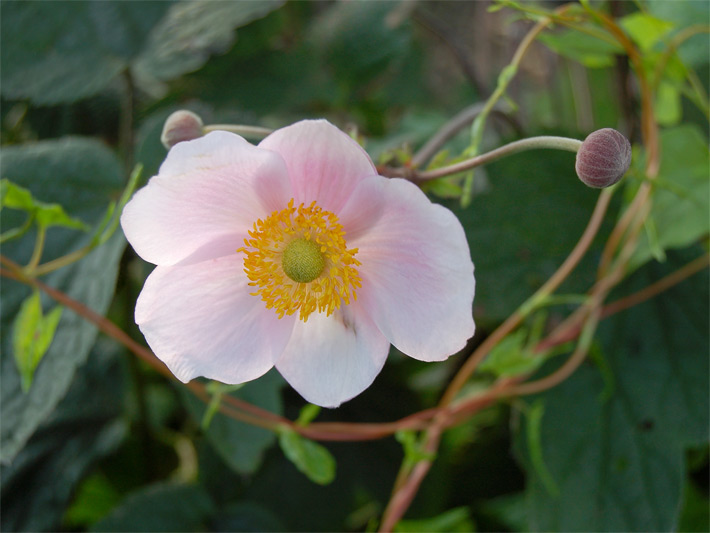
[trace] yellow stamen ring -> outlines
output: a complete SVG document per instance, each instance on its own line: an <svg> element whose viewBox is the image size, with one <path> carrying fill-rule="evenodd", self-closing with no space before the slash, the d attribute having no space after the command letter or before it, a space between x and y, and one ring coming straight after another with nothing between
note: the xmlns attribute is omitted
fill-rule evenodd
<svg viewBox="0 0 710 533"><path fill-rule="evenodd" d="M356 299L356 289L361 287L361 279L356 268L361 263L354 257L358 249L347 249L344 230L336 215L319 207L313 201L308 207L303 204L296 208L292 198L285 209L273 212L266 220L258 219L244 242L245 246L236 251L245 253L244 270L250 281L249 285L259 288L251 295L260 296L269 309L273 308L279 318L299 312L299 318L305 322L313 311L331 314L344 303L348 305Z"/></svg>

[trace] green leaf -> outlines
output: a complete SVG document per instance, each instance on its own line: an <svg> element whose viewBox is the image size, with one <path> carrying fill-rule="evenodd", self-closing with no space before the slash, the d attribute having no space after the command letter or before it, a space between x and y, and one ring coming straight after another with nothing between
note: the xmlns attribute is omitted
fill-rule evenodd
<svg viewBox="0 0 710 533"><path fill-rule="evenodd" d="M324 60L327 66L332 69L340 82L360 87L389 68L397 61L404 57L411 40L411 26L405 22L394 25L387 22L398 5L390 2L342 2L334 5L314 21L310 37L313 41L316 49L325 55Z"/></svg>
<svg viewBox="0 0 710 533"><path fill-rule="evenodd" d="M664 126L669 126L677 124L682 119L682 114L681 95L677 88L673 85L667 82L661 82L659 85L654 105L654 109L656 114L656 119L658 123Z"/></svg>
<svg viewBox="0 0 710 533"><path fill-rule="evenodd" d="M410 465L413 465L420 461L428 460L429 461L433 461L435 457L435 454L426 452L422 448L422 442L415 431L409 430L401 430L395 433L396 440L402 444L405 457L404 461Z"/></svg>
<svg viewBox="0 0 710 533"><path fill-rule="evenodd" d="M51 204L46 203L36 200L28 190L13 183L6 179L0 180L0 208L5 207L26 211L35 219L38 225L47 228L54 226L64 227L83 230L87 230L88 226L83 222L66 214L61 205L55 203Z"/></svg>
<svg viewBox="0 0 710 533"><path fill-rule="evenodd" d="M435 517L417 520L402 520L395 525L394 531L398 533L426 533L449 532L456 532L465 533L475 531L474 523L470 515L470 510L466 507L458 507L460 508L451 509Z"/></svg>
<svg viewBox="0 0 710 533"><path fill-rule="evenodd" d="M258 2L206 2L190 0L173 4L162 21L151 31L148 44L135 63L136 74L140 77L164 81L173 79L183 74L194 71L201 67L213 53L226 53L234 39L234 30L264 16L283 5L284 0L262 0Z"/></svg>
<svg viewBox="0 0 710 533"><path fill-rule="evenodd" d="M166 483L160 483L141 488L132 493L115 509L107 516L90 529L95 532L127 531L140 532L174 532L204 531L209 518L215 513L215 505L207 492L200 485L186 485Z"/></svg>
<svg viewBox="0 0 710 533"><path fill-rule="evenodd" d="M279 431L279 443L284 454L294 465L312 481L321 485L331 484L335 477L336 465L335 460L328 450L315 442L304 437L287 427L285 427Z"/></svg>
<svg viewBox="0 0 710 533"><path fill-rule="evenodd" d="M318 416L321 411L321 407L317 405L311 404L306 404L301 410L298 418L296 422L299 426L307 426L311 422Z"/></svg>
<svg viewBox="0 0 710 533"><path fill-rule="evenodd" d="M556 33L543 33L537 38L555 52L563 56L578 62L589 68L599 68L610 67L615 64L615 55L623 53L623 49L617 45L576 30L566 30Z"/></svg>
<svg viewBox="0 0 710 533"><path fill-rule="evenodd" d="M688 481L684 489L684 502L679 524L678 531L689 532L703 532L710 531L710 507L708 504L708 496L699 490L693 483Z"/></svg>
<svg viewBox="0 0 710 533"><path fill-rule="evenodd" d="M684 448L707 441L707 429L710 424L708 398L709 379L708 342L708 281L706 276L697 275L655 298L602 322L599 333L606 359L614 376L614 390L609 395L602 375L590 365L584 365L567 381L539 396L545 400L545 413L540 430L544 462L561 490L558 498L549 494L532 466L523 433L517 435L518 448L525 449L523 455L528 474L527 496L529 528L540 531L669 531L677 529L685 471ZM636 273L622 293L635 292L689 259L673 253L663 266L653 263Z"/></svg>
<svg viewBox="0 0 710 533"><path fill-rule="evenodd" d="M643 52L647 52L674 28L674 24L668 21L660 19L650 14L641 12L635 12L620 19L619 24L627 31L630 36L639 46Z"/></svg>
<svg viewBox="0 0 710 533"><path fill-rule="evenodd" d="M274 433L265 429L237 421L223 414L215 412L205 431L207 439L226 463L234 470L242 474L254 473L260 466L265 452L275 441ZM273 371L255 381L246 384L228 394L275 413L282 413L280 390L284 382L277 373ZM199 423L208 415L210 407L185 389L181 388L183 400L193 418ZM228 392L222 392L225 397Z"/></svg>
<svg viewBox="0 0 710 533"><path fill-rule="evenodd" d="M127 434L127 424L121 419L124 391L124 377L121 364L122 353L115 344L105 341L96 346L87 362L77 370L76 376L66 396L32 436L19 454L8 464L4 464L0 469L2 508L0 523L1 531L59 531L67 529L62 524L62 518L78 484L97 461L115 450ZM94 509L99 503L94 499Z"/></svg>
<svg viewBox="0 0 710 533"><path fill-rule="evenodd" d="M102 472L97 472L84 480L78 487L76 496L64 515L64 524L73 530L84 529L89 525L96 522L105 516L118 505L121 499L121 495Z"/></svg>
<svg viewBox="0 0 710 533"><path fill-rule="evenodd" d="M654 257L654 246L666 250L688 246L710 233L710 181L707 176L710 166L710 156L704 136L695 126L683 125L662 132L660 137L662 159L652 199L650 218L656 231L655 242L650 241L647 234L641 235L638 247L631 259L630 268L634 269ZM643 158L639 158L636 168L638 173L642 173Z"/></svg>
<svg viewBox="0 0 710 533"><path fill-rule="evenodd" d="M479 368L482 372L491 372L500 377L507 377L530 373L537 369L544 361L544 356L541 354L534 354L525 349L525 345L527 337L527 330L521 329L507 336L495 347L481 364Z"/></svg>
<svg viewBox="0 0 710 533"><path fill-rule="evenodd" d="M32 195L61 205L85 223L93 225L100 221L108 204L123 188L121 167L113 154L101 142L78 138L39 142L26 146L4 146L0 159L3 176L28 189ZM67 391L77 368L85 361L98 332L95 327L73 312L64 312L57 327L54 340L35 372L33 385L28 394L21 393L21 379L13 360L12 335L2 335L0 355L1 372L0 441L0 458L4 461L11 461L39 425L52 411ZM124 236L118 234L78 262L49 274L42 281L60 290L99 313L105 313L112 298L119 260L125 246ZM49 261L87 245L91 239L91 235L61 228L48 229L43 259ZM26 285L4 278L0 285L2 330L9 332L22 303L31 292ZM30 232L23 237L3 244L3 254L21 265L28 261L34 247L34 232ZM25 216L18 211L4 208L0 213L1 227L14 227Z"/></svg>
<svg viewBox="0 0 710 533"><path fill-rule="evenodd" d="M648 0L645 4L652 15L664 21L673 23L676 29L676 33L689 26L705 23L710 19L710 3L693 0ZM707 34L700 33L684 41L679 48L678 53L684 63L691 67L696 68L708 64L707 41Z"/></svg>
<svg viewBox="0 0 710 533"><path fill-rule="evenodd" d="M149 28L155 24L170 5L168 2L145 1L141 2L60 2L24 1L4 3L0 29L2 40L0 55L3 82L0 88L3 97L10 99L30 98L37 104L52 104L73 102L95 94L102 90L120 73L127 68L131 60L142 47Z"/></svg>
<svg viewBox="0 0 710 533"><path fill-rule="evenodd" d="M40 361L47 351L54 337L55 331L62 313L62 307L56 306L47 316L43 316L39 292L34 290L32 295L24 301L15 320L13 330L13 350L16 363L22 379L21 383L23 391L27 392L31 385L35 370Z"/></svg>

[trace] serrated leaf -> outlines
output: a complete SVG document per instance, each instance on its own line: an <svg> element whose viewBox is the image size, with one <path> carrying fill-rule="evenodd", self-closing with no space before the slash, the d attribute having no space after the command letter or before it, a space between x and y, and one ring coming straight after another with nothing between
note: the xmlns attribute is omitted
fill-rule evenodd
<svg viewBox="0 0 710 533"><path fill-rule="evenodd" d="M3 178L0 182L0 206L26 211L32 216L39 226L46 228L54 226L64 227L82 230L87 230L88 226L82 221L72 217L66 213L61 205L55 203L51 204L39 201L33 197L30 191L11 182L7 179Z"/></svg>
<svg viewBox="0 0 710 533"><path fill-rule="evenodd" d="M558 498L550 495L529 463L528 450L524 453L528 474L527 496L529 528L540 531L668 531L677 529L684 475L684 447L706 442L709 424L708 383L708 284L706 276L697 275L656 298L601 322L599 330L605 357L614 376L614 390L609 393L602 375L590 365L584 365L568 380L543 394L546 408L540 431L544 462L561 490ZM638 290L689 259L673 254L662 268L654 262L636 273L625 289L625 293ZM523 434L518 434L518 447L525 448Z"/></svg>
<svg viewBox="0 0 710 533"><path fill-rule="evenodd" d="M79 370L66 396L33 435L27 444L11 463L0 467L2 510L0 525L1 531L59 531L67 529L62 524L62 518L79 482L98 460L114 450L127 434L127 425L121 418L124 390L124 377L120 360L122 355L116 345L107 341L97 344L88 361Z"/></svg>
<svg viewBox="0 0 710 533"><path fill-rule="evenodd" d="M25 1L4 3L0 27L2 42L0 49L3 82L0 89L4 97L10 99L31 98L36 104L53 104L71 102L93 95L102 90L129 65L131 59L142 46L148 29L159 19L170 4L166 2L143 1L139 2L60 2Z"/></svg>
<svg viewBox="0 0 710 533"><path fill-rule="evenodd" d="M21 378L23 392L27 392L30 388L36 367L47 351L54 337L55 331L62 313L62 307L55 307L47 316L43 316L39 292L34 290L32 295L24 301L15 320L13 328L13 353Z"/></svg>
<svg viewBox="0 0 710 533"><path fill-rule="evenodd" d="M349 84L356 83L360 86L381 73L392 63L403 57L411 39L411 26L405 23L394 25L387 23L388 15L397 8L397 4L386 2L343 2L336 4L315 21L312 28L311 37L317 50L325 54L325 61L341 81Z"/></svg>
<svg viewBox="0 0 710 533"><path fill-rule="evenodd" d="M115 509L107 516L92 527L90 531L99 532L124 531L144 532L199 531L204 530L209 517L215 512L215 505L207 492L200 485L185 485L160 483L141 488L132 493Z"/></svg>
<svg viewBox="0 0 710 533"><path fill-rule="evenodd" d="M332 482L335 477L336 465L335 460L328 450L315 442L304 437L289 428L283 428L279 433L279 443L284 454L294 465L312 481L321 485L326 485Z"/></svg>
<svg viewBox="0 0 710 533"><path fill-rule="evenodd" d="M114 155L99 141L78 138L36 142L32 144L3 147L0 162L4 177L29 190L33 195L61 205L83 222L93 226L100 221L107 206L123 188L122 169ZM61 318L52 343L34 375L34 385L26 395L21 393L21 380L12 356L11 335L2 335L0 355L2 401L0 408L0 458L3 462L12 460L41 422L51 413L68 389L77 367L84 362L96 337L97 329L74 312L64 312ZM115 235L107 243L94 250L80 261L51 273L44 278L44 282L64 292L99 313L105 312L113 295L119 260L125 246L123 235ZM91 239L91 235L61 228L49 229L42 260L50 261L87 245ZM9 331L22 302L31 293L27 285L4 278L0 285L2 330ZM28 261L34 247L34 233L30 232L23 237L3 244L3 254L21 265ZM0 213L2 227L16 227L25 216L19 211L4 208Z"/></svg>
<svg viewBox="0 0 710 533"><path fill-rule="evenodd" d="M190 0L173 4L164 18L151 32L148 44L135 63L135 69L139 77L166 81L200 68L213 53L225 53L234 41L234 30L264 16L283 5L284 0L262 0L258 2L206 2Z"/></svg>

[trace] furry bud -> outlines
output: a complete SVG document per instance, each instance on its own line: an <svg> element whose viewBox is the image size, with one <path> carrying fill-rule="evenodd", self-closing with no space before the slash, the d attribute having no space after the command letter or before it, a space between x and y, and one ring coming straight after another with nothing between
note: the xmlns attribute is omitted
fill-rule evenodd
<svg viewBox="0 0 710 533"><path fill-rule="evenodd" d="M184 110L180 110L171 114L166 121L161 136L161 141L168 150L178 143L184 141L192 140L203 136L203 123L200 117L191 111Z"/></svg>
<svg viewBox="0 0 710 533"><path fill-rule="evenodd" d="M628 169L631 161L631 145L627 138L619 132L611 128L605 128L590 133L582 144L577 154L575 168L578 176L587 186L595 188L603 188L608 187L618 182Z"/></svg>

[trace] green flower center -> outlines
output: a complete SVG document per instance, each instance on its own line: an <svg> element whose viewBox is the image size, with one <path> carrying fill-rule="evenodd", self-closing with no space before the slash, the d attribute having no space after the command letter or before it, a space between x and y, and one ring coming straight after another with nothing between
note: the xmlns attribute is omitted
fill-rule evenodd
<svg viewBox="0 0 710 533"><path fill-rule="evenodd" d="M319 245L315 242L302 238L291 241L285 248L282 257L282 267L285 274L294 281L298 283L308 283L319 277L323 271L325 266L325 261Z"/></svg>

